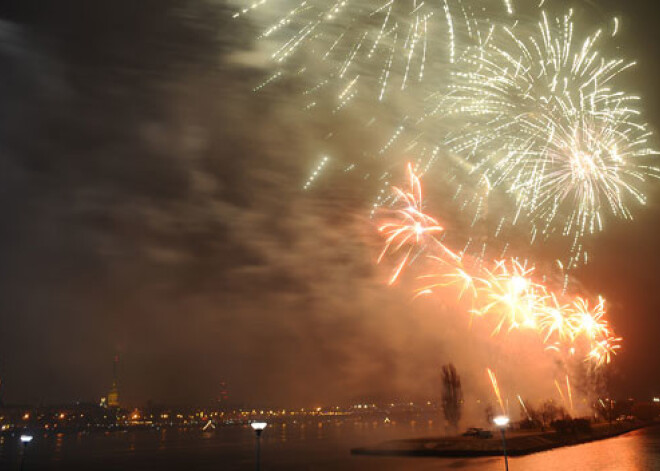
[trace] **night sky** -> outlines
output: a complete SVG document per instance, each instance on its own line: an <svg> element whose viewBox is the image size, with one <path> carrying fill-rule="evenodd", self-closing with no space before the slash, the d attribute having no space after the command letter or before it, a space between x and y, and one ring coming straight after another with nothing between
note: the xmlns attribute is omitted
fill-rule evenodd
<svg viewBox="0 0 660 471"><path fill-rule="evenodd" d="M110 2L9 0L0 7L0 374L5 403L96 401L110 388L113 356L119 353L121 398L126 402L211 403L226 381L232 401L250 404L317 405L360 398L405 397L435 394L440 364L453 360L469 384L480 387L484 370L476 370L498 347L481 348L462 325L452 325L446 308L410 302L408 286L386 289L384 269L374 266L378 240L367 217L370 191L350 176L322 181L314 192L301 192L302 185L323 152L358 154L349 123L337 124L304 113L289 93L254 95L251 90L266 74L252 63L253 30L229 18L234 10L220 1L122 0ZM660 290L658 286L660 185L632 223L614 223L592 240L592 262L576 274L585 287L611 301L610 320L625 344L612 369L611 385L616 394L645 398L660 392ZM602 10L623 16L622 50L640 62L629 76L629 88L643 96L646 116L654 129L660 129L660 32L656 2L599 2ZM344 130L343 138L329 148L323 136Z"/></svg>

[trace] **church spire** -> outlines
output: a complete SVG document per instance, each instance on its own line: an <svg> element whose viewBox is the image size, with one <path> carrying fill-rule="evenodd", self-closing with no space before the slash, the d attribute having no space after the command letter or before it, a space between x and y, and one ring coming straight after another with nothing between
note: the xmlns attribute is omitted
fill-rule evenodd
<svg viewBox="0 0 660 471"><path fill-rule="evenodd" d="M112 386L108 394L107 403L109 407L119 407L120 403L119 402L118 377L118 370L119 356L118 354L114 356L113 369L113 381Z"/></svg>

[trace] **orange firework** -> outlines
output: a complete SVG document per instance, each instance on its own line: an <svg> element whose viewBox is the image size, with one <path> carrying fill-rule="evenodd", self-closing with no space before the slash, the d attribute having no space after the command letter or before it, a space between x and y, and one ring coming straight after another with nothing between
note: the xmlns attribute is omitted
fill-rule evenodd
<svg viewBox="0 0 660 471"><path fill-rule="evenodd" d="M594 360L598 366L610 363L612 358L621 347L620 344L622 337L614 337L612 336L592 343L592 349L587 357Z"/></svg>
<svg viewBox="0 0 660 471"><path fill-rule="evenodd" d="M534 269L528 268L514 259L509 266L506 261L496 261L494 270L484 269L485 277L479 279L481 284L480 291L484 294L485 302L476 312L481 315L491 312L495 312L500 316L500 320L493 333L498 333L503 325L508 322L508 331L522 327L537 329L537 315L546 297L545 290L542 286L532 281L530 276Z"/></svg>
<svg viewBox="0 0 660 471"><path fill-rule="evenodd" d="M592 309L589 305L589 301L577 296L569 309L569 320L575 337L583 333L588 339L593 340L603 337L607 337L610 332L607 322L602 319L605 313L605 300L600 296L599 301Z"/></svg>
<svg viewBox="0 0 660 471"><path fill-rule="evenodd" d="M505 408L502 399L495 374L494 373L490 368L486 368L489 377L495 394L499 404L500 405L502 414L506 414Z"/></svg>
<svg viewBox="0 0 660 471"><path fill-rule="evenodd" d="M438 288L447 287L456 285L460 286L460 291L458 295L458 299L462 298L465 292L470 292L475 299L478 294L476 286L476 280L461 264L459 260L451 259L449 262L444 258L429 254L428 258L438 262L438 271L418 277L429 282L422 286L417 293L429 293Z"/></svg>
<svg viewBox="0 0 660 471"><path fill-rule="evenodd" d="M422 188L420 180L409 164L408 168L410 189L406 191L394 187L398 209L390 210L390 216L379 226L379 230L385 237L384 247L378 259L379 263L388 254L403 253L389 281L394 283L411 260L412 251L426 252L428 259L435 261L433 271L419 276L425 283L416 291L418 295L431 294L437 289L455 286L459 287L458 300L469 292L472 298L472 308L469 312L480 317L494 319L493 335L499 334L505 326L507 332L523 329L535 331L546 345L546 349L574 355L576 351L586 352L586 359L598 366L608 363L620 348L621 338L615 336L605 318L605 301L601 296L595 304L580 296L571 299L548 288L534 277L534 267L516 259L495 261L492 268L483 267L481 263L475 263L466 255L457 255L435 237L445 231L436 219L423 212ZM490 377L496 387L494 375Z"/></svg>
<svg viewBox="0 0 660 471"><path fill-rule="evenodd" d="M405 266L409 261L413 248L432 242L443 250L445 254L453 258L458 258L435 238L434 234L442 233L444 229L437 220L423 212L422 186L419 178L414 172L410 163L408 167L410 189L406 192L397 187L393 188L397 198L399 209L393 210L393 217L389 218L379 225L378 230L385 236L385 245L378 259L379 264L387 253L395 254L403 250L405 253L399 262L388 284L394 283Z"/></svg>
<svg viewBox="0 0 660 471"><path fill-rule="evenodd" d="M539 313L539 330L544 336L544 342L548 343L552 338L556 337L559 342L565 341L567 339L573 339L573 331L570 326L568 317L566 315L566 305L561 305L558 301L556 296L553 292L546 301L544 308Z"/></svg>

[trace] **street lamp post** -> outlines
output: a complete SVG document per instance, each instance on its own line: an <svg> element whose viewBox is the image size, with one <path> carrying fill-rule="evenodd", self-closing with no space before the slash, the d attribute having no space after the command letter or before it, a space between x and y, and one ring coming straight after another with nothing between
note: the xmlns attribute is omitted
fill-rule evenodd
<svg viewBox="0 0 660 471"><path fill-rule="evenodd" d="M506 443L505 430L510 421L509 417L502 415L494 417L493 421L500 430L502 439L503 449L503 453L505 465L505 470L508 471L508 460L506 448Z"/></svg>
<svg viewBox="0 0 660 471"><path fill-rule="evenodd" d="M260 471L260 445L261 435L263 431L266 427L268 423L262 422L252 422L251 425L252 429L255 431L256 439L256 471Z"/></svg>
<svg viewBox="0 0 660 471"><path fill-rule="evenodd" d="M20 439L22 446L20 462L20 467L18 468L22 471L23 469L24 458L27 446L33 440L33 436L28 434L21 434Z"/></svg>

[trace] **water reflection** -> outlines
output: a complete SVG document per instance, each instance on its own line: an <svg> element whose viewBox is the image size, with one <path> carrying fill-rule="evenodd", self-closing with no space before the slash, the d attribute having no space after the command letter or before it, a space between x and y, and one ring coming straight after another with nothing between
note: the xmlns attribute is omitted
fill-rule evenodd
<svg viewBox="0 0 660 471"><path fill-rule="evenodd" d="M53 451L53 460L56 461L60 460L61 458L62 449L64 441L64 434L59 432L56 436Z"/></svg>
<svg viewBox="0 0 660 471"><path fill-rule="evenodd" d="M27 457L25 471L40 469L75 469L86 468L98 470L123 469L128 471L140 469L171 470L185 468L205 470L223 469L228 471L250 469L254 454L254 433L246 426L220 427L212 432L169 429L122 433L65 435L61 434L37 438ZM393 471L416 470L448 470L452 469L494 471L503 469L500 457L472 460L452 459L350 456L350 448L390 439L419 436L440 435L443 431L431 421L414 422L351 422L315 421L293 424L271 424L263 435L262 454L264 470L378 470ZM660 427L655 427L608 440L555 450L510 460L510 470L541 471L601 470L632 471L660 470ZM0 444L0 469L6 469L16 465L20 449L16 439L6 438Z"/></svg>

